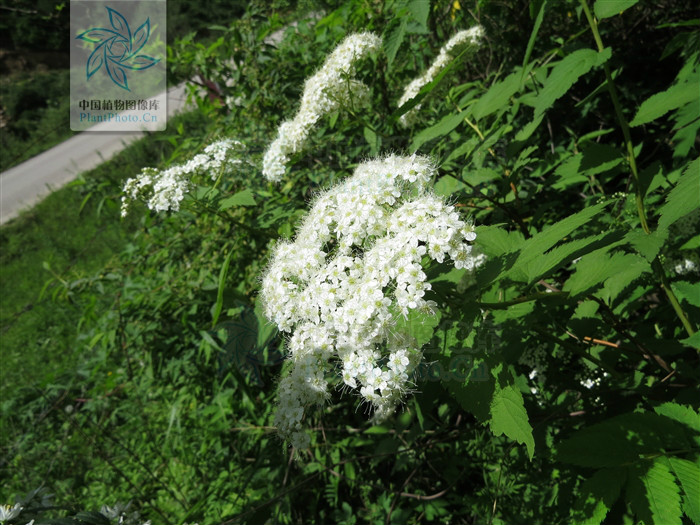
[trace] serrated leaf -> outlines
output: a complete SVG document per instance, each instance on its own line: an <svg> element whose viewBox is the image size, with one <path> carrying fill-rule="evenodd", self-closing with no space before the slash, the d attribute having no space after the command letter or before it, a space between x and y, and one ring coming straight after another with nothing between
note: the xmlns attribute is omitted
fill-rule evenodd
<svg viewBox="0 0 700 525"><path fill-rule="evenodd" d="M693 462L684 459L672 457L668 459L670 469L677 478L680 484L684 496L682 507L686 515L696 524L700 523L700 463L697 459Z"/></svg>
<svg viewBox="0 0 700 525"><path fill-rule="evenodd" d="M569 256L577 251L588 246L593 250L594 243L601 240L605 235L591 237L585 241L579 241L575 244L567 247L563 247L547 257L547 265L538 266L538 261L541 261L546 252L552 248L572 232L587 222L606 207L610 203L601 203L596 205L589 207L558 222L532 237L522 244L518 258L508 274L514 280L525 281L532 280L533 276L543 273L539 270L548 271L560 264Z"/></svg>
<svg viewBox="0 0 700 525"><path fill-rule="evenodd" d="M600 203L593 206L588 207L559 221L533 236L524 243L521 250L521 256L522 260L528 260L536 258L553 247L560 241L576 229L585 224L596 215L609 205L609 203Z"/></svg>
<svg viewBox="0 0 700 525"><path fill-rule="evenodd" d="M651 463L629 469L629 480L627 486L628 499L632 510L639 521L650 524L664 524L681 523L681 499L678 486L672 473L667 465L665 458L658 458Z"/></svg>
<svg viewBox="0 0 700 525"><path fill-rule="evenodd" d="M451 381L443 382L452 395L459 403L462 408L475 416L481 423L485 423L489 420L490 408L490 403L493 397L493 391L494 389L492 381L478 381L470 380L466 385ZM482 361L480 366L484 366Z"/></svg>
<svg viewBox="0 0 700 525"><path fill-rule="evenodd" d="M593 67L602 65L611 57L611 48L606 48L600 53L591 49L580 49L573 52L554 65L534 103L535 116L540 115L547 109L552 106L557 99L564 95L579 78L589 72Z"/></svg>
<svg viewBox="0 0 700 525"><path fill-rule="evenodd" d="M600 20L617 15L636 4L639 0L597 0L594 5L594 12L596 17Z"/></svg>
<svg viewBox="0 0 700 525"><path fill-rule="evenodd" d="M572 521L577 524L598 525L602 522L610 509L617 500L625 483L627 476L625 468L611 468L599 470L582 484L579 490L580 496L572 512Z"/></svg>
<svg viewBox="0 0 700 525"><path fill-rule="evenodd" d="M694 306L700 307L700 282L691 283L686 281L679 281L671 283L672 288L679 300L684 300Z"/></svg>
<svg viewBox="0 0 700 525"><path fill-rule="evenodd" d="M650 271L649 265L645 260L634 254L616 253L610 255L603 250L599 250L595 252L582 257L576 265L576 270L567 281L562 289L569 292L573 297L595 288L612 277L617 279L620 273L633 267L635 276L641 275L645 271Z"/></svg>
<svg viewBox="0 0 700 525"><path fill-rule="evenodd" d="M521 279L523 274L526 282L532 283L549 275L574 259L585 255L595 250L605 247L609 249L620 243L619 237L622 235L618 233L602 233L600 234L591 236L565 243L555 247L537 259L531 260L525 265L512 273L511 277L515 279Z"/></svg>
<svg viewBox="0 0 700 525"><path fill-rule="evenodd" d="M277 334L278 330L275 324L269 321L265 316L262 301L258 300L255 303L254 312L257 322L257 347L260 351L266 348Z"/></svg>
<svg viewBox="0 0 700 525"><path fill-rule="evenodd" d="M676 403L668 402L654 408L656 413L677 421L686 425L692 429L698 432L696 439L700 439L700 414L691 407L690 406L682 405Z"/></svg>
<svg viewBox="0 0 700 525"><path fill-rule="evenodd" d="M376 155L380 147L380 140L377 134L369 127L365 126L363 134L365 139L370 147L371 155Z"/></svg>
<svg viewBox="0 0 700 525"><path fill-rule="evenodd" d="M430 11L430 0L411 0L407 5L408 10L416 21L423 27L427 27L427 24Z"/></svg>
<svg viewBox="0 0 700 525"><path fill-rule="evenodd" d="M461 124L468 113L468 109L457 114L451 114L444 117L436 124L422 131L416 135L410 149L414 152L422 145L426 142L444 135L452 131L460 124Z"/></svg>
<svg viewBox="0 0 700 525"><path fill-rule="evenodd" d="M492 310L494 324L499 325L510 319L516 319L532 313L535 307L535 301L530 301L524 303L516 304L508 307L502 310Z"/></svg>
<svg viewBox="0 0 700 525"><path fill-rule="evenodd" d="M666 203L661 207L659 214L658 229L667 228L677 220L683 217L700 206L700 157L690 163L678 181L675 187L671 190L666 199Z"/></svg>
<svg viewBox="0 0 700 525"><path fill-rule="evenodd" d="M502 108L518 90L520 86L521 77L521 73L513 73L501 81L493 84L479 99L474 105L472 112L475 119L479 120Z"/></svg>
<svg viewBox="0 0 700 525"><path fill-rule="evenodd" d="M648 454L657 454L663 450L672 448L685 449L690 445L683 427L668 417L653 413L627 413L585 428L576 432L557 447L557 455L561 461L579 466L599 468L635 464L642 461L641 456Z"/></svg>
<svg viewBox="0 0 700 525"><path fill-rule="evenodd" d="M700 331L696 332L691 336L679 341L683 344L699 350L700 350Z"/></svg>
<svg viewBox="0 0 700 525"><path fill-rule="evenodd" d="M683 244L679 249L682 250L691 250L700 248L700 234L698 234L693 237Z"/></svg>
<svg viewBox="0 0 700 525"><path fill-rule="evenodd" d="M529 458L532 459L535 445L531 427L520 390L513 385L507 385L504 389L497 385L490 407L491 418L489 424L492 432L496 435L503 434L519 443L526 445Z"/></svg>
<svg viewBox="0 0 700 525"><path fill-rule="evenodd" d="M649 234L640 229L631 230L626 236L625 234L625 240L641 255L649 262L652 262L663 246L670 232L666 229L659 229Z"/></svg>
<svg viewBox="0 0 700 525"><path fill-rule="evenodd" d="M400 22L391 31L383 41L383 45L389 66L391 66L402 43L405 37L407 25L406 19L402 18Z"/></svg>
<svg viewBox="0 0 700 525"><path fill-rule="evenodd" d="M467 186L460 181L448 175L443 175L434 185L434 190L436 194L443 196L448 197L454 193L463 189Z"/></svg>
<svg viewBox="0 0 700 525"><path fill-rule="evenodd" d="M679 108L675 113L673 117L675 134L670 138L673 145L673 157L682 160L687 158L690 151L694 145L700 129L700 102L686 104Z"/></svg>
<svg viewBox="0 0 700 525"><path fill-rule="evenodd" d="M563 189L573 184L588 180L589 176L596 175L610 170L616 167L622 163L624 159L620 151L616 148L602 144L596 144L594 143L584 149L582 153L572 156L563 163L555 170L555 174L561 179L552 186L556 189Z"/></svg>
<svg viewBox="0 0 700 525"><path fill-rule="evenodd" d="M493 257L517 251L525 241L524 236L518 231L509 232L501 227L495 226L477 226L475 230L481 251L489 257Z"/></svg>
<svg viewBox="0 0 700 525"><path fill-rule="evenodd" d="M102 514L98 512L90 511L80 511L75 514L72 518L79 523L83 523L93 525L110 525L110 521L107 517Z"/></svg>
<svg viewBox="0 0 700 525"><path fill-rule="evenodd" d="M664 91L651 96L641 104L634 118L630 123L630 126L635 127L655 120L670 111L678 108L690 102L697 101L700 90L700 82L684 82L686 83L677 84Z"/></svg>
<svg viewBox="0 0 700 525"><path fill-rule="evenodd" d="M234 206L252 206L256 205L256 203L252 192L250 189L246 189L239 192L229 197L222 200L219 205L219 210L223 211Z"/></svg>
<svg viewBox="0 0 700 525"><path fill-rule="evenodd" d="M644 273L651 273L652 269L648 261L633 254L634 259L629 259L630 265L620 270L617 274L606 279L603 288L598 292L595 295L609 304L613 302L620 294L624 289L637 279Z"/></svg>
<svg viewBox="0 0 700 525"><path fill-rule="evenodd" d="M599 66L606 62L611 56L611 48L606 48L601 52L597 52L591 49L580 49L570 54L555 64L543 87L534 100L534 109L533 120L522 129L514 138L518 141L523 141L530 137L541 122L545 111L549 108L574 85L579 78L587 73L594 67Z"/></svg>

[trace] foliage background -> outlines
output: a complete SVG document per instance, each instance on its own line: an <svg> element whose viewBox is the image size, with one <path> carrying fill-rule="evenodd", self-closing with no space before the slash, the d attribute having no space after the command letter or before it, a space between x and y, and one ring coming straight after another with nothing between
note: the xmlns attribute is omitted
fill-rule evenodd
<svg viewBox="0 0 700 525"><path fill-rule="evenodd" d="M3 310L2 447L0 500L25 504L17 523L34 518L103 523L100 506L131 502L129 519L162 523L700 523L700 407L697 327L700 323L698 260L700 210L698 22L690 2L623 2L594 4L604 51L599 51L581 2L364 2L357 0L326 6L321 19L304 20L305 6L251 7L229 26L210 26L205 39L187 35L171 44L172 79L201 75L218 86L214 97L193 89L198 111L170 122L167 134L152 135L2 231ZM270 427L285 342L264 319L255 300L261 272L276 238L291 237L314 192L346 177L358 162L386 151L429 153L441 166L434 188L479 225L477 243L490 260L472 279L441 264L429 269L440 317L408 320L426 345L426 362L402 411L384 425L372 427L349 394L307 417L316 434L310 450L295 460ZM305 80L347 33L369 29L384 36L384 53L363 64L357 75L372 88L373 104L364 111L329 116L279 187L264 183L257 166L279 123L295 111ZM179 214L157 216L142 207L118 222L120 184L143 166L163 167L184 161L221 135L245 142L251 163L212 191L203 184ZM474 57L459 56L445 76L422 92L421 122L411 131L399 128L396 104L404 85L427 68L448 36L477 22L484 24L488 42ZM265 38L295 19L276 47ZM253 198L235 206L225 199L247 190ZM70 228L49 229L61 213L71 218ZM617 104L608 92L613 77Z"/></svg>

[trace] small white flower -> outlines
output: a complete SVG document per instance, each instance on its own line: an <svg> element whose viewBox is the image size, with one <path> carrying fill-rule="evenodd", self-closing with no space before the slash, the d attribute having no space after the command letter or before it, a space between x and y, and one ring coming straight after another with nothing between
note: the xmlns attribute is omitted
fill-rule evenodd
<svg viewBox="0 0 700 525"><path fill-rule="evenodd" d="M695 262L689 259L685 259L682 263L677 264L674 268L676 274L680 275L684 275L688 273L695 273L698 271L698 267Z"/></svg>
<svg viewBox="0 0 700 525"><path fill-rule="evenodd" d="M0 523L4 523L13 519L19 515L23 508L20 503L16 503L14 506L6 505L0 505Z"/></svg>

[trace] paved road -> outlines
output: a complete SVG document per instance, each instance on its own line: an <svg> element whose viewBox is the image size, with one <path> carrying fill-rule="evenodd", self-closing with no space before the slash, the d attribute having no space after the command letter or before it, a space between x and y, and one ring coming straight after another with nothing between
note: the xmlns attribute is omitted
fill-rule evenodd
<svg viewBox="0 0 700 525"><path fill-rule="evenodd" d="M15 217L23 210L32 206L41 200L52 191L59 188L72 180L81 172L92 169L125 148L127 144L143 136L142 132L96 132L86 131L78 134L64 142L0 174L0 225ZM169 118L185 108L186 97L185 83L168 89L167 98L167 113ZM265 41L276 46L281 40L286 27L270 35ZM316 20L322 16L322 12L315 12L308 15L309 19ZM101 125L99 124L89 129L98 131ZM290 26L295 27L298 22L293 22Z"/></svg>
<svg viewBox="0 0 700 525"><path fill-rule="evenodd" d="M34 205L52 191L71 181L81 172L92 169L122 150L129 143L143 136L144 132L97 132L102 124L98 124L89 131L82 132L62 143L0 174L0 225L19 215L21 211ZM167 112L169 117L185 108L185 83L168 89L167 98Z"/></svg>

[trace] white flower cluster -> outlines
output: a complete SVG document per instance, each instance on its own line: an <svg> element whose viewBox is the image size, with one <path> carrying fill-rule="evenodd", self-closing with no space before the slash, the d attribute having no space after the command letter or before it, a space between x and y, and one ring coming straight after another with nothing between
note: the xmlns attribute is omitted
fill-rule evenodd
<svg viewBox="0 0 700 525"><path fill-rule="evenodd" d="M18 516L23 509L20 503L16 503L14 506L6 505L0 505L0 523L4 523L13 519Z"/></svg>
<svg viewBox="0 0 700 525"><path fill-rule="evenodd" d="M266 152L263 159L263 174L268 180L279 181L284 174L290 156L302 150L309 134L322 116L336 109L349 105L354 102L364 105L369 97L369 88L360 82L351 78L355 72L355 63L381 46L381 39L371 32L349 35L332 53L318 72L306 80L300 107L294 119L282 123L278 130L278 136Z"/></svg>
<svg viewBox="0 0 700 525"><path fill-rule="evenodd" d="M124 186L123 191L121 213L123 217L127 215L130 202L137 199L144 199L149 209L156 211L179 210L180 203L192 184L191 178L196 175L208 175L213 180L220 176L229 173L233 167L242 163L242 159L232 156L242 152L245 148L241 142L231 139L223 139L207 146L202 153L196 155L184 164L172 166L162 171L152 168L143 168L141 173L137 177L128 179Z"/></svg>
<svg viewBox="0 0 700 525"><path fill-rule="evenodd" d="M698 267L695 262L687 258L674 266L674 270L677 275L685 275L689 273L698 273Z"/></svg>
<svg viewBox="0 0 700 525"><path fill-rule="evenodd" d="M400 107L417 95L424 86L433 81L439 72L447 66L457 53L457 51L465 45L471 45L475 50L480 46L484 33L483 26L478 25L469 29L458 32L442 47L436 59L425 73L411 82L406 88L402 96L399 101L398 106ZM422 105L419 104L400 117L399 121L404 127L409 127L415 124L417 119L417 113Z"/></svg>
<svg viewBox="0 0 700 525"><path fill-rule="evenodd" d="M281 242L275 249L270 267L263 279L261 295L267 317L283 331L290 333L289 345L291 370L279 386L279 404L275 423L282 436L289 439L295 448L306 448L310 438L302 429L301 422L306 406L321 404L329 398L327 370L339 365L342 380L347 387L358 388L363 399L373 407L376 422L392 413L410 383L410 376L422 358L421 350L413 338L396 324L397 315L407 316L411 310L432 314L437 304L423 297L431 288L422 267L423 256L441 262L449 255L457 268L473 269L475 264L470 243L476 239L473 226L461 220L454 208L427 191L427 185L437 169L425 157L401 157L393 156L360 164L351 178L318 197L293 242Z"/></svg>

